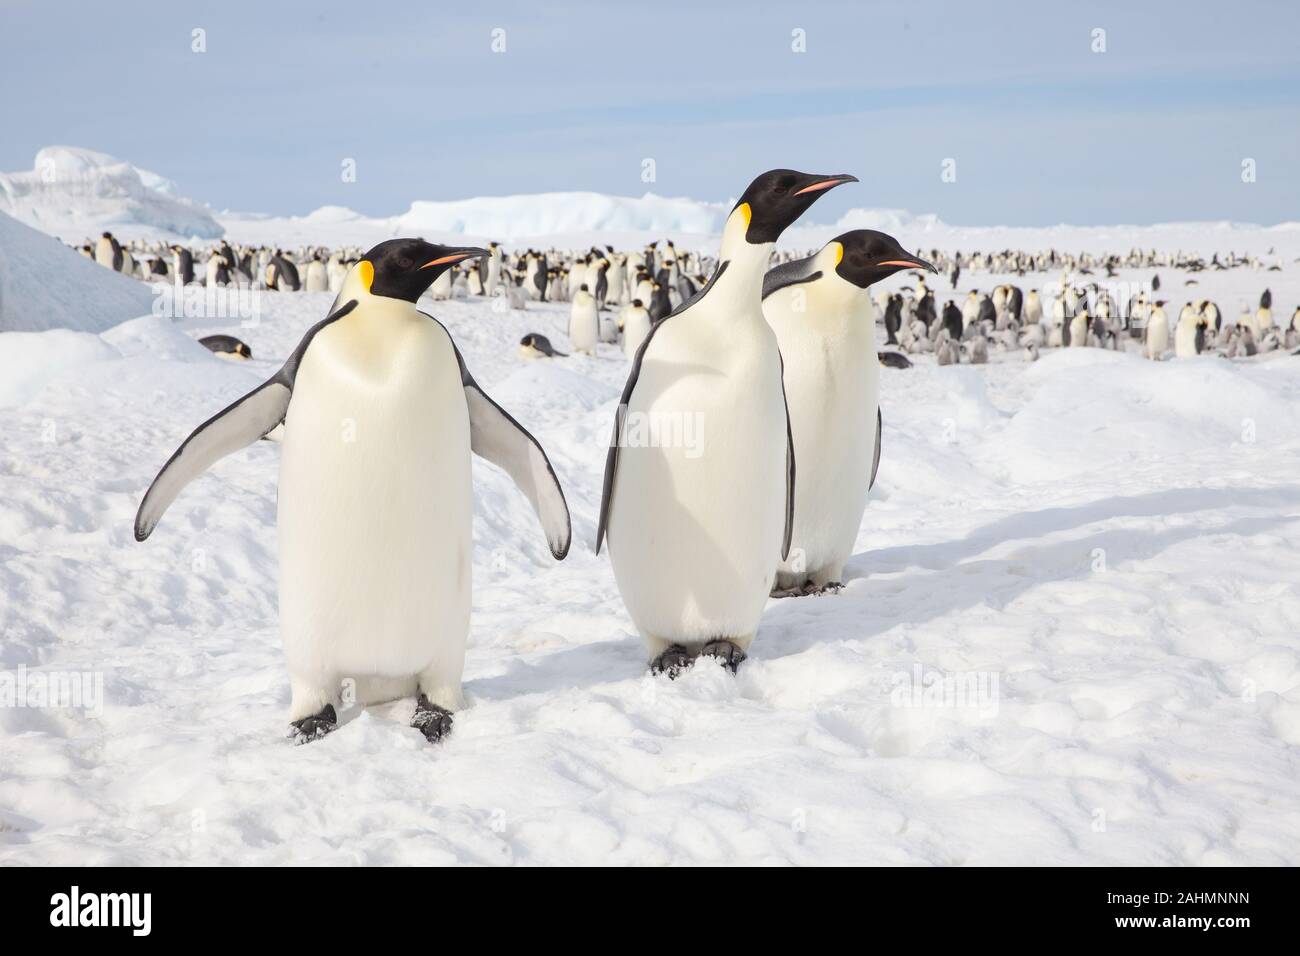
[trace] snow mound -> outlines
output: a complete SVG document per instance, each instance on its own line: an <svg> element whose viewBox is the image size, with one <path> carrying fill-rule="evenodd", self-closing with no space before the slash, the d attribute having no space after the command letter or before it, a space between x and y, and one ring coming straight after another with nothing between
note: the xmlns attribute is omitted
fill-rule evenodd
<svg viewBox="0 0 1300 956"><path fill-rule="evenodd" d="M364 218L361 214L347 207L332 205L326 205L313 211L303 218L304 222L327 223L334 223L355 221Z"/></svg>
<svg viewBox="0 0 1300 956"><path fill-rule="evenodd" d="M409 211L394 220L398 234L443 233L494 236L507 240L518 236L534 236L591 231L638 231L712 233L720 230L729 209L724 204L703 202L682 198L664 198L648 193L639 199L586 192L563 192L493 197L482 197L448 202L414 201Z"/></svg>
<svg viewBox="0 0 1300 956"><path fill-rule="evenodd" d="M97 333L125 320L151 312L153 297L148 286L98 265L64 244L0 212L0 332L35 332L60 328ZM0 335L0 355L7 356L8 338Z"/></svg>
<svg viewBox="0 0 1300 956"><path fill-rule="evenodd" d="M97 335L63 329L56 329L44 333L17 332L0 335L0 354L3 358L5 373L0 379L0 408L20 406L31 400L51 381L91 364L120 358L119 353Z"/></svg>
<svg viewBox="0 0 1300 956"><path fill-rule="evenodd" d="M888 233L929 231L944 225L935 214L915 215L905 209L878 209L852 208L835 223L836 228L844 230L863 229L870 229Z"/></svg>
<svg viewBox="0 0 1300 956"><path fill-rule="evenodd" d="M224 230L204 205L178 195L177 185L161 176L103 153L73 147L51 146L37 152L33 170L0 174L0 210L33 227L69 240L79 240L109 230L126 234L168 235L206 239L222 237Z"/></svg>

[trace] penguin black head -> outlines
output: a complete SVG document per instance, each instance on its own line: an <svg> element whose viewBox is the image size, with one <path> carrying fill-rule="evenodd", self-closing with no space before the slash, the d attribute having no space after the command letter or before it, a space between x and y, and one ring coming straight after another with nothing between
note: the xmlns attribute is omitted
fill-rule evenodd
<svg viewBox="0 0 1300 956"><path fill-rule="evenodd" d="M841 278L861 288L865 288L899 271L916 268L938 272L932 264L904 250L895 238L881 232L863 229L850 231L835 238L832 242L840 244L841 252L834 270Z"/></svg>
<svg viewBox="0 0 1300 956"><path fill-rule="evenodd" d="M414 303L431 285L437 277L453 265L463 260L488 256L487 250L475 247L449 247L432 244L418 239L394 239L382 242L372 248L361 260L362 278L371 294L405 300Z"/></svg>
<svg viewBox="0 0 1300 956"><path fill-rule="evenodd" d="M632 306L636 308L643 308L644 306L642 300L638 298L632 300Z"/></svg>
<svg viewBox="0 0 1300 956"><path fill-rule="evenodd" d="M857 178L849 174L825 175L813 175L786 169L775 169L762 174L753 180L737 202L735 209L746 208L748 223L745 235L746 241L752 244L775 242L782 232L793 223L826 191L846 182L858 182Z"/></svg>

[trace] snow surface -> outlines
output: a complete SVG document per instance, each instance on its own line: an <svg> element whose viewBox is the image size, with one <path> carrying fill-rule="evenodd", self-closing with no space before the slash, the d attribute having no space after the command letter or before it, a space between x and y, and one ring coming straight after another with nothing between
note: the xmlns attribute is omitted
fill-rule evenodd
<svg viewBox="0 0 1300 956"><path fill-rule="evenodd" d="M174 182L106 154L76 147L51 146L38 151L31 171L0 173L0 210L42 231L77 244L108 229L123 238L184 238L207 239L221 237L222 229L205 206L180 196Z"/></svg>
<svg viewBox="0 0 1300 956"><path fill-rule="evenodd" d="M881 863L1296 864L1300 849L1300 360L1280 353L1238 363L1209 357L1160 363L1091 348L1048 353L1034 365L1006 355L989 365L883 371L883 461L841 595L774 601L738 678L704 663L676 682L650 678L606 559L592 553L606 443L627 366L619 350L526 364L515 349L525 331L541 331L565 351L565 305L498 314L481 302L434 303L481 384L545 444L574 511L574 548L565 563L553 562L529 506L501 472L476 461L474 609L466 676L467 705L447 742L433 747L405 724L411 702L352 712L336 734L301 748L283 738L289 694L277 633L275 507L278 447L265 441L225 459L181 496L147 544L134 543L130 525L142 491L190 429L270 374L329 305L330 295L265 293L257 326L142 318L98 336L56 331L22 339L22 379L2 386L0 477L0 670L102 672L103 712L0 706L0 863ZM997 678L997 697L976 707L912 706L897 690L920 674ZM1298 275L1239 271L1200 274L1200 292L1225 306L1272 286L1280 317L1300 301ZM190 339L218 329L244 337L258 359L241 365L214 359ZM1172 293L1183 276L1160 269Z"/></svg>
<svg viewBox="0 0 1300 956"><path fill-rule="evenodd" d="M147 285L102 266L60 242L0 212L0 333L65 329L98 332L150 310L155 297ZM13 339L0 335L0 362L6 370L0 377L0 396L10 386L15 369L20 376L33 372L39 374L39 368L14 367Z"/></svg>

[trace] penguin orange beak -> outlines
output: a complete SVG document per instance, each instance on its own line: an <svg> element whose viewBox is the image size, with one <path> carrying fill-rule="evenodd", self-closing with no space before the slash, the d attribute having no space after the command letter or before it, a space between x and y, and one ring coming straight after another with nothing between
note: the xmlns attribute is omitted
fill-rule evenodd
<svg viewBox="0 0 1300 956"><path fill-rule="evenodd" d="M880 266L893 266L903 268L915 268L926 269L933 273L939 272L935 266L924 260L917 258L915 259L904 259L888 260L876 264Z"/></svg>
<svg viewBox="0 0 1300 956"><path fill-rule="evenodd" d="M857 177L847 174L841 174L816 181L796 191L793 195L797 196L813 192L818 192L829 189L841 184L849 182L858 182Z"/></svg>
<svg viewBox="0 0 1300 956"><path fill-rule="evenodd" d="M489 255L488 251L480 248L468 248L456 251L423 264L420 269L455 263L471 258L479 258Z"/></svg>

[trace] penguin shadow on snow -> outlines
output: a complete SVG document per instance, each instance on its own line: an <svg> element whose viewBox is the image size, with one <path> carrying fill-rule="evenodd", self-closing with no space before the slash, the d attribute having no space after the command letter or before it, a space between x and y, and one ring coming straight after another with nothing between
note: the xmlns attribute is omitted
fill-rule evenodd
<svg viewBox="0 0 1300 956"><path fill-rule="evenodd" d="M502 671L491 675L466 679L464 688L471 707L481 703L516 705L525 697L537 696L536 710L548 705L548 696L563 690L583 690L632 678L640 678L648 672L644 645L633 632L617 637L568 647L555 651L531 653L525 656L515 654L506 659Z"/></svg>
<svg viewBox="0 0 1300 956"><path fill-rule="evenodd" d="M874 637L900 624L919 624L981 604L998 610L1042 584L1093 577L1090 561L1093 549L1102 548L1117 562L1145 561L1181 542L1207 536L1230 535L1247 536L1276 530L1282 524L1300 520L1300 515L1281 514L1239 517L1217 527L1189 526L1156 530L1115 528L1100 530L1086 538L1027 544L1005 557L970 560L998 544L1023 538L1036 538L1116 518L1168 516L1237 507L1292 509L1300 498L1300 486L1274 489L1175 489L1009 516L978 529L961 540L928 545L895 547L854 555L846 569L846 591L839 597L786 600L768 610L756 645L759 657L773 659L798 654L826 640L860 640ZM828 609L848 600L846 611L860 611L848 629L842 619L831 622L828 634L814 623ZM914 568L903 578L891 575ZM872 575L891 574L887 579Z"/></svg>

